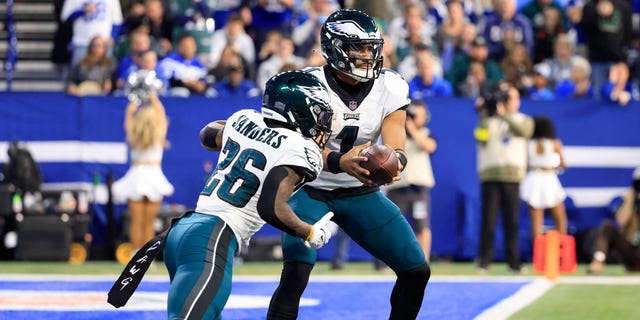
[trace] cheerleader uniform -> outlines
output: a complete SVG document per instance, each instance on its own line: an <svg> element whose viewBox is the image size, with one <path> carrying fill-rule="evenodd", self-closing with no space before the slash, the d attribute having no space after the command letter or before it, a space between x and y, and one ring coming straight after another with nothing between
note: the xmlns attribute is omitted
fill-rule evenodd
<svg viewBox="0 0 640 320"><path fill-rule="evenodd" d="M113 184L114 201L119 202L125 202L128 200L138 201L142 200L146 197L149 201L160 201L163 197L172 195L174 191L174 187L167 179L162 171L161 164L163 153L163 149L162 145L155 145L143 150L137 149L130 150L131 166L124 176Z"/></svg>
<svg viewBox="0 0 640 320"><path fill-rule="evenodd" d="M537 154L537 142L540 140L531 140L528 145L528 155L529 169L520 187L520 198L535 209L546 209L554 207L565 200L566 194L558 178L556 170L560 163L560 158L558 154L554 152L554 140L548 139L541 139L543 150L541 154Z"/></svg>

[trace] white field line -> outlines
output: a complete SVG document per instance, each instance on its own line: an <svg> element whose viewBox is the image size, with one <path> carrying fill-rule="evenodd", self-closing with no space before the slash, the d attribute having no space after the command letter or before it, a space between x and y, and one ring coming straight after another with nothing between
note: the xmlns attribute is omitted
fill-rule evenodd
<svg viewBox="0 0 640 320"><path fill-rule="evenodd" d="M531 283L524 286L515 293L507 298L502 300L493 306L487 309L475 318L475 320L496 320L507 319L507 318L531 303L543 295L547 291L553 287L554 283L544 279L540 279L534 281Z"/></svg>

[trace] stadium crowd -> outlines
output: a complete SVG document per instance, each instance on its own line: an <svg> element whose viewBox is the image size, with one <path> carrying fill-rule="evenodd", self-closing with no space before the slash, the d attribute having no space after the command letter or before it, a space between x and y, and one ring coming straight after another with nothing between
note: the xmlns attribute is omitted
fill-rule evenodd
<svg viewBox="0 0 640 320"><path fill-rule="evenodd" d="M380 0L377 21L384 32L384 66L396 70L410 83L410 95L413 100L442 96L479 97L483 88L504 80L517 87L523 98L542 100L589 98L604 99L625 106L632 99L639 99L640 46L638 26L631 21L640 14L640 0L414 0L394 1ZM163 83L162 94L169 96L250 97L260 96L266 80L280 71L324 64L319 48L319 29L329 13L341 7L367 7L367 1L307 0L142 0L101 1L65 0L59 18L71 28L70 43L56 43L56 47L69 46L67 88L68 94L122 94L128 75L140 69L154 70Z"/></svg>

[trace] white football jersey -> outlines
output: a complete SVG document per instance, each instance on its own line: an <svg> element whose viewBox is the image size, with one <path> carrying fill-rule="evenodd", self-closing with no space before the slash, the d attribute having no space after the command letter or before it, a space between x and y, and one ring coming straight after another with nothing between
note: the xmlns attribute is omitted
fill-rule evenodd
<svg viewBox="0 0 640 320"><path fill-rule="evenodd" d="M196 212L216 215L226 222L232 229L239 241L248 242L249 238L265 224L257 212L257 203L260 196L265 178L272 168L283 165L289 165L305 168L311 172L316 178L323 167L321 154L318 146L313 140L303 137L300 133L284 128L270 128L266 126L260 113L254 110L240 110L227 119L223 135L222 146L216 167L207 181L199 197L196 208Z"/></svg>
<svg viewBox="0 0 640 320"><path fill-rule="evenodd" d="M408 97L408 84L398 73L390 69L383 69L378 78L374 80L373 87L359 105L355 98L346 104L330 86L327 82L323 68L317 67L311 67L304 70L316 76L327 86L330 96L330 102L334 115L332 125L332 133L325 147L335 151L346 152L354 146L360 145L370 141L375 144L380 136L382 123L385 117L397 110L408 105L410 101ZM354 177L345 173L334 174L324 170L317 179L307 185L320 189L327 190L362 186L361 182Z"/></svg>
<svg viewBox="0 0 640 320"><path fill-rule="evenodd" d="M65 0L61 13L61 21L66 21L75 11L83 11L86 4L96 4L96 11L88 15L84 14L73 22L73 29L72 44L79 46L86 46L94 36L99 35L106 39L110 39L113 25L122 25L123 21L122 10L120 5L120 1L110 0Z"/></svg>

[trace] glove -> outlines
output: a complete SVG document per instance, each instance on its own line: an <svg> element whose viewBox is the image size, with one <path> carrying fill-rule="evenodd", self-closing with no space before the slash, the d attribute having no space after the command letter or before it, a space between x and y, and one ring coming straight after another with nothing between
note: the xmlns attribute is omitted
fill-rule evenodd
<svg viewBox="0 0 640 320"><path fill-rule="evenodd" d="M313 225L310 233L305 240L304 244L308 247L314 249L319 249L328 242L331 236L329 229L328 223L335 213L331 212L331 211L326 214L318 221Z"/></svg>

